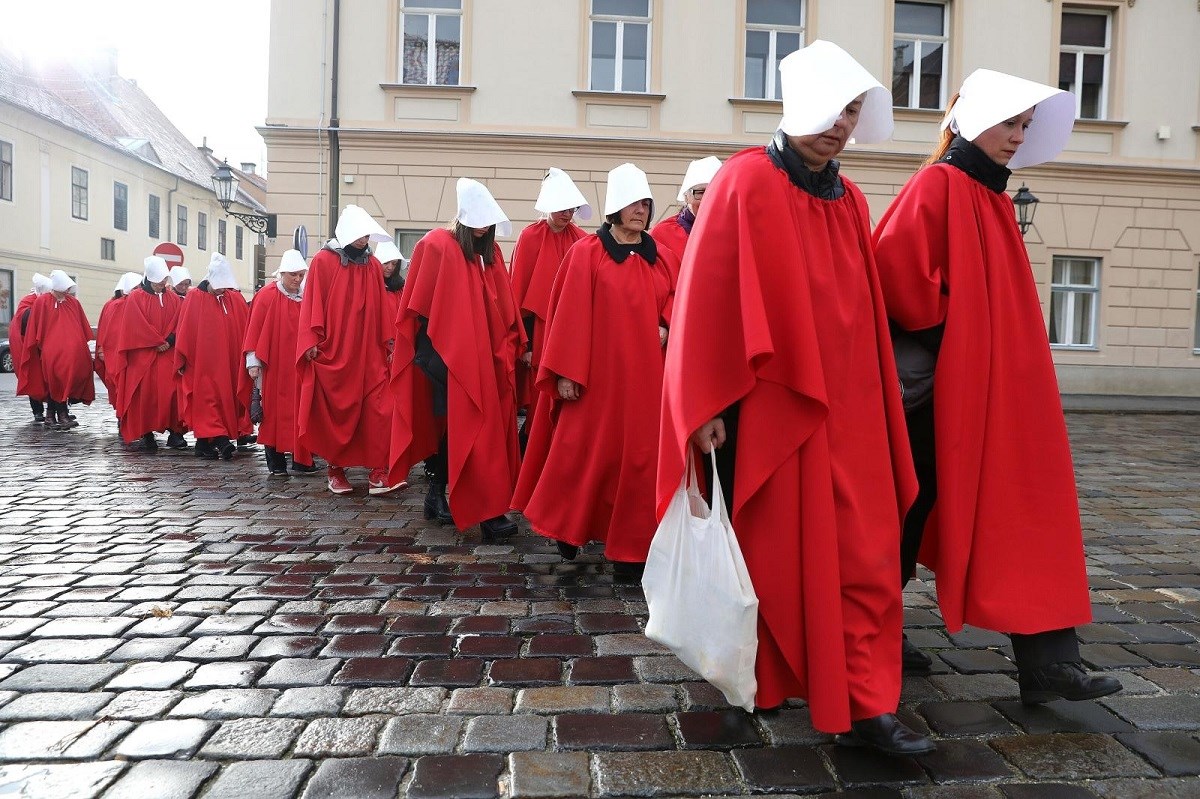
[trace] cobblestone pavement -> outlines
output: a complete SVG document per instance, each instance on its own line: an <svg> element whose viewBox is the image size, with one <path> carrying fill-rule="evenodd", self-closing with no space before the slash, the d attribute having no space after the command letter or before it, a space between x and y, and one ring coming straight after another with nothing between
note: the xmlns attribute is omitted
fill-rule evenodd
<svg viewBox="0 0 1200 799"><path fill-rule="evenodd" d="M1195 416L1071 415L1096 619L1080 631L1087 663L1120 676L1126 691L1100 701L1021 707L1004 637L976 629L949 637L939 623L928 581L905 596L910 637L937 659L934 675L906 680L902 715L938 738L939 751L912 763L836 746L809 727L803 704L753 716L728 707L714 690L640 633L647 613L639 587L618 584L591 549L567 565L541 539L524 531L509 545L480 545L478 531L441 530L420 518L421 482L398 496L367 498L364 473L354 471L357 494L334 498L318 478L267 478L259 455L201 463L189 451L143 456L122 451L107 407L78 410L83 426L67 434L34 430L24 401L12 398L12 375L0 376L0 775L0 797L317 797L676 796L774 794L976 799L1200 797L1200 430Z"/></svg>

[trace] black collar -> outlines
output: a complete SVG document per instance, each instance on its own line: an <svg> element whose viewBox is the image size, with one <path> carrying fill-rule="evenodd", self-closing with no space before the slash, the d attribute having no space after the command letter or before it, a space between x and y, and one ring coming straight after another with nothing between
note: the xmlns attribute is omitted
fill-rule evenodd
<svg viewBox="0 0 1200 799"><path fill-rule="evenodd" d="M650 235L642 230L640 242L633 244L623 244L616 241L611 232L611 224L605 221L597 232L598 237L611 258L618 263L623 263L631 253L639 255L650 264L655 264L657 257L657 247Z"/></svg>
<svg viewBox="0 0 1200 799"><path fill-rule="evenodd" d="M995 193L1005 193L1007 186L1007 181L1012 172L1008 168L995 162L977 146L960 136L956 136L945 155L939 160L959 169Z"/></svg>
<svg viewBox="0 0 1200 799"><path fill-rule="evenodd" d="M144 277L139 287L148 293L152 294L152 295L156 293L152 287L152 285L148 279Z"/></svg>
<svg viewBox="0 0 1200 799"><path fill-rule="evenodd" d="M813 171L806 166L799 154L794 151L788 142L786 134L778 129L765 149L768 155L778 168L784 170L793 184L810 195L825 200L837 200L845 194L845 186L839 174L840 164L837 160L830 160L825 168L820 171Z"/></svg>
<svg viewBox="0 0 1200 799"><path fill-rule="evenodd" d="M334 247L326 243L325 248L335 253L339 256L342 267L352 263L360 265L366 264L371 254L369 246L356 258L351 258L350 256L342 246Z"/></svg>

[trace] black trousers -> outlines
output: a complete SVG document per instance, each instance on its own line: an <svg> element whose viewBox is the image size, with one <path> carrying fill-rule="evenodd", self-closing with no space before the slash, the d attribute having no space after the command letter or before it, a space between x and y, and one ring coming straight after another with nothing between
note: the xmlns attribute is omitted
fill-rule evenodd
<svg viewBox="0 0 1200 799"><path fill-rule="evenodd" d="M30 397L29 402L32 412L35 417L44 417L45 411L45 403L41 400Z"/></svg>
<svg viewBox="0 0 1200 799"><path fill-rule="evenodd" d="M735 464L740 406L736 403L723 411L720 417L724 423L726 438L725 443L716 450L716 469L722 485L722 492L728 512L732 515L733 511ZM711 459L705 455L702 459L706 483L711 488L713 483Z"/></svg>
<svg viewBox="0 0 1200 799"><path fill-rule="evenodd" d="M425 473L429 483L443 485L448 484L448 432L440 438L438 451L424 460L423 464Z"/></svg>
<svg viewBox="0 0 1200 799"><path fill-rule="evenodd" d="M913 578L925 526L937 499L936 462L934 426L934 404L930 403L906 415L911 449L919 486L918 495L904 521L901 544L901 583L904 587ZM1057 662L1081 662L1078 640L1073 627L1030 634L1009 634L1013 649L1015 662L1019 670L1035 669Z"/></svg>

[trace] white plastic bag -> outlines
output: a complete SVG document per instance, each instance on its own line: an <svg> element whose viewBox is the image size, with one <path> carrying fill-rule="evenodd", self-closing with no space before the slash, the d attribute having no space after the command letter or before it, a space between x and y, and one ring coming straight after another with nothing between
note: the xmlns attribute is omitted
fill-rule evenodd
<svg viewBox="0 0 1200 799"><path fill-rule="evenodd" d="M727 513L713 455L713 506L711 510L697 491L694 458L688 457L688 469L663 518L650 545L642 583L649 611L646 636L668 647L683 662L720 690L730 704L752 711L757 687L754 671L757 643L757 598Z"/></svg>

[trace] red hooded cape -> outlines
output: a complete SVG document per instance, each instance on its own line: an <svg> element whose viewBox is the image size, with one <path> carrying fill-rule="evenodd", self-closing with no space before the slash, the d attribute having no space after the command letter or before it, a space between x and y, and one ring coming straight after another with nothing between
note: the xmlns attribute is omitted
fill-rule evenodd
<svg viewBox="0 0 1200 799"><path fill-rule="evenodd" d="M596 234L572 247L562 265L549 302L547 331L537 386L542 395L533 418L531 436L512 503L541 535L580 546L594 539L606 541L605 556L613 561L644 562L656 526L654 488L663 361L659 329L672 287L671 271L665 262L674 256L661 249L654 265L633 253L621 264L613 260ZM559 399L556 387L558 377L566 377L582 386L582 398L571 402Z"/></svg>
<svg viewBox="0 0 1200 799"><path fill-rule="evenodd" d="M249 383L239 385L241 373L245 370L242 346L249 318L249 307L240 292L228 288L220 297L202 289L188 291L181 308L175 346L175 369L180 372L180 409L185 422L198 438L225 436L232 439L251 433L253 428L248 416Z"/></svg>
<svg viewBox="0 0 1200 799"><path fill-rule="evenodd" d="M30 359L39 358L46 389L45 396L56 403L77 400L90 405L95 396L91 355L87 344L93 337L91 326L78 300L69 294L58 300L50 291L36 298L32 306L23 343L22 353L23 361L22 368L28 372L35 368Z"/></svg>
<svg viewBox="0 0 1200 799"><path fill-rule="evenodd" d="M40 353L35 350L27 353L23 342L30 336L21 332L21 320L26 311L31 311L33 303L39 295L31 293L22 297L14 313L9 332L10 351L17 379L16 395L44 401L47 393L45 382L41 367ZM25 326L28 328L28 319Z"/></svg>
<svg viewBox="0 0 1200 799"><path fill-rule="evenodd" d="M243 353L253 352L262 365L261 392L263 420L258 429L258 442L282 452L292 452L301 463L311 462L307 451L296 452L296 410L299 386L299 374L295 358L301 303L288 298L280 289L276 281L272 281L257 292L251 305L249 320L242 346ZM248 396L254 385L244 367L239 376L243 390Z"/></svg>
<svg viewBox="0 0 1200 799"><path fill-rule="evenodd" d="M529 406L529 419L533 418L538 393L534 386L540 362L552 285L565 255L572 245L587 234L574 223L570 223L560 232L554 232L546 220L540 220L525 228L519 236L513 252L511 271L514 298L522 316L529 315L534 316L533 339L531 343L532 363L527 367L522 361L518 366L518 404Z"/></svg>
<svg viewBox="0 0 1200 799"><path fill-rule="evenodd" d="M119 315L125 295L108 300L103 307L97 322L96 343L97 354L94 361L94 370L106 387L109 403L116 411L119 419L120 413L117 404L119 397L119 371L109 363L110 352L115 352L119 328Z"/></svg>
<svg viewBox="0 0 1200 799"><path fill-rule="evenodd" d="M414 464L436 451L441 432L432 411L429 384L414 359L419 316L429 320L427 335L449 370L446 424L449 430L449 506L460 530L507 512L519 467L516 416L515 363L527 344L500 249L496 244L491 265L468 261L449 229L432 230L415 246L396 324L396 351L391 382L397 404L391 435L391 480L404 479Z"/></svg>
<svg viewBox="0 0 1200 799"><path fill-rule="evenodd" d="M678 260L682 261L690 234L680 225L677 213L661 221L651 229L650 234L660 247L665 247L673 252Z"/></svg>
<svg viewBox="0 0 1200 799"><path fill-rule="evenodd" d="M692 231L678 289L665 370L658 477L659 517L682 482L691 433L736 402L740 410L732 521L760 602L756 704L769 708L794 695L808 698L814 727L831 732L849 729L850 721L895 711L899 698L902 607L898 575L900 522L916 491L884 308L871 255L866 201L848 179L841 199L820 200L796 188L760 147L732 157L706 190L704 212Z"/></svg>
<svg viewBox="0 0 1200 799"><path fill-rule="evenodd" d="M340 254L325 247L312 258L306 278L295 353L300 372L299 404L297 414L298 446L317 453L336 466L384 467L388 461L387 437L392 411L391 397L387 389L389 345L394 333L384 317L386 291L379 262L371 255L364 264L342 263ZM310 361L305 354L314 346L320 351L316 359Z"/></svg>
<svg viewBox="0 0 1200 799"><path fill-rule="evenodd" d="M946 323L935 375L935 430L938 494L922 543L921 560L935 572L938 597L946 628L954 633L967 624L998 631L1027 634L1085 624L1091 620L1080 519L1069 443L1037 288L1008 194L993 192L952 165L934 163L910 179L880 221L874 241L889 317L911 331Z"/></svg>
<svg viewBox="0 0 1200 799"><path fill-rule="evenodd" d="M171 348L159 353L157 349L175 335L182 299L173 291L167 288L161 295L146 289L144 282L126 297L119 319L119 329L114 353L106 353L110 368L116 368L121 375L118 404L121 435L126 442L132 442L148 432L160 432L170 429L182 432L184 428L179 408L174 357Z"/></svg>

